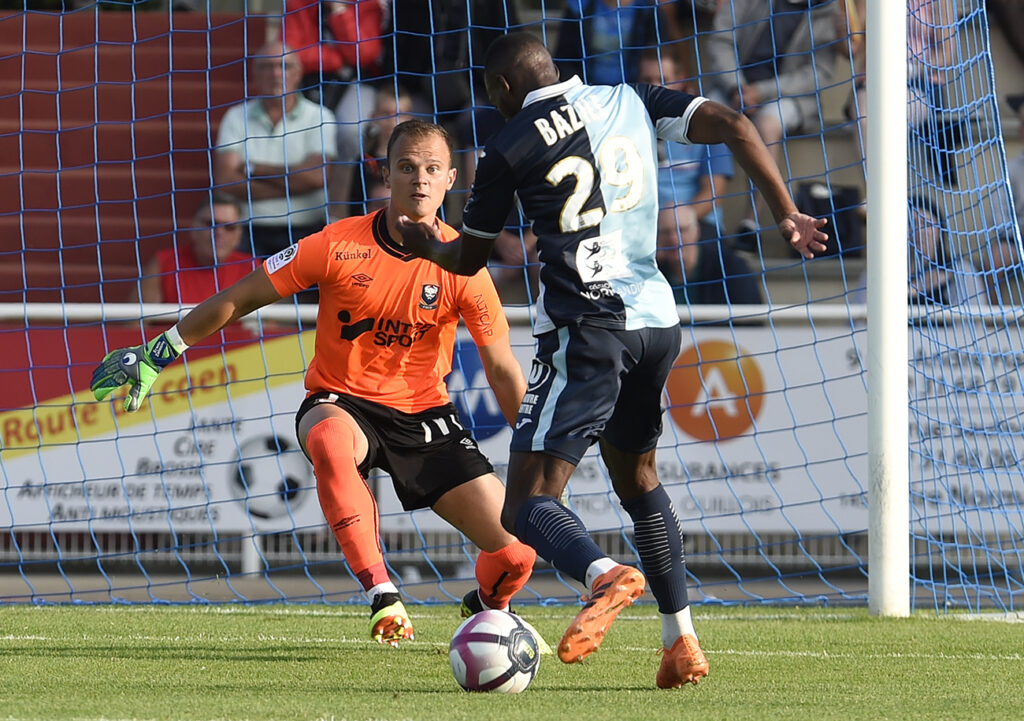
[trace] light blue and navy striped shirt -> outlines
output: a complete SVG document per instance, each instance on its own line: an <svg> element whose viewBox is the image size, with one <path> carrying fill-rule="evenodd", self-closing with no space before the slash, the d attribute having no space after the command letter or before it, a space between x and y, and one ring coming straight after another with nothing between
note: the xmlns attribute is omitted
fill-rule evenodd
<svg viewBox="0 0 1024 721"><path fill-rule="evenodd" d="M516 197L537 238L541 269L536 334L578 323L617 329L668 327L679 322L671 287L656 266L658 195L657 138L686 143L690 117L705 99L652 85L587 86L577 77L536 90L526 96L523 108L487 144L478 165L472 192L463 216L463 230L489 239L499 235Z"/></svg>

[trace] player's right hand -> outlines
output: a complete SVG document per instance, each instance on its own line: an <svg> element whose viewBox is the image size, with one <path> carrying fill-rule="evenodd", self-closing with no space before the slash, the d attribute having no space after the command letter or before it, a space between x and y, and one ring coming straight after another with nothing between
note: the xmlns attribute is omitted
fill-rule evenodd
<svg viewBox="0 0 1024 721"><path fill-rule="evenodd" d="M117 349L107 354L94 371L90 387L96 399L100 402L113 391L127 384L129 388L124 405L125 411L134 412L138 409L154 383L160 371L180 355L171 347L163 333L146 344L128 348Z"/></svg>
<svg viewBox="0 0 1024 721"><path fill-rule="evenodd" d="M817 218L797 211L789 215L779 223L780 232L789 245L806 259L814 258L814 252L823 252L827 250L828 235L820 229L827 224L827 218Z"/></svg>

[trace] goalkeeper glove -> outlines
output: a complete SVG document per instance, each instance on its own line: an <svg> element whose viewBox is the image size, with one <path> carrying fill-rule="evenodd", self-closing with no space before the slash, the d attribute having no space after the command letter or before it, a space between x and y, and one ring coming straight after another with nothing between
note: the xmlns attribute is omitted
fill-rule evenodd
<svg viewBox="0 0 1024 721"><path fill-rule="evenodd" d="M184 343L179 343L177 349L168 336L169 332L180 339L175 328L161 334L144 345L115 350L107 354L94 371L90 387L96 399L100 402L113 391L123 385L128 384L129 391L124 404L125 411L135 412L151 388L161 370L175 360L184 351Z"/></svg>

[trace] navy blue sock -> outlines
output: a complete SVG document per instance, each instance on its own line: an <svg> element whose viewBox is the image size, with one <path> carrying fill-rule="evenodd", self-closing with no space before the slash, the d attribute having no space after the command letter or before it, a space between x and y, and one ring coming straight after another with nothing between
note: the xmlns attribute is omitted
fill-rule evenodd
<svg viewBox="0 0 1024 721"><path fill-rule="evenodd" d="M670 499L663 486L622 504L634 523L634 540L649 587L658 603L659 611L663 613L675 613L689 604L688 600L683 539L681 527Z"/></svg>
<svg viewBox="0 0 1024 721"><path fill-rule="evenodd" d="M592 562L607 555L592 540L580 518L551 496L537 496L531 498L523 504L516 518L515 529L517 537L524 543L534 548L539 555L550 563L558 570L585 585L586 571Z"/></svg>

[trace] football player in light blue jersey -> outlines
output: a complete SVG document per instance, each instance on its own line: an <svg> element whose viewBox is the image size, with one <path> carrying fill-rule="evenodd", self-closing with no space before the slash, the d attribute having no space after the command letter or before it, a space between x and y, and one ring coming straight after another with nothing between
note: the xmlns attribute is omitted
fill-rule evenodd
<svg viewBox="0 0 1024 721"><path fill-rule="evenodd" d="M657 139L704 144L725 143L758 187L775 216L783 237L807 259L825 249L824 221L799 212L770 153L747 118L723 105L654 85L587 86L575 76L563 82L544 44L531 34L519 32L500 37L489 47L484 68L489 97L509 123L489 141L480 159L459 238L444 244L433 226L399 220L406 248L456 273L471 274L484 266L516 196L538 239L541 290L535 331L538 348L511 442L503 525L555 566L591 590L589 598L559 643L558 656L566 663L579 661L597 649L614 618L650 586L661 613L663 657L655 679L659 688L675 688L707 676L709 667L693 628L687 594L682 530L670 499L657 477L655 452L662 425L664 384L680 349L681 331L671 288L657 267ZM558 501L581 457L597 441L615 491L634 524L634 539L643 570L616 563L597 546L578 517Z"/></svg>

